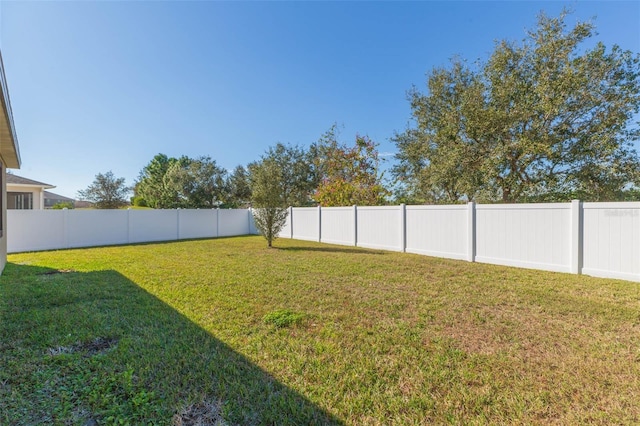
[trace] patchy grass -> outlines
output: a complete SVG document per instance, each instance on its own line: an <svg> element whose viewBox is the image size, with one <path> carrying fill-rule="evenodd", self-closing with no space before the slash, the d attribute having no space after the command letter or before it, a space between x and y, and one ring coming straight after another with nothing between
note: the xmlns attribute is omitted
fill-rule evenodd
<svg viewBox="0 0 640 426"><path fill-rule="evenodd" d="M272 324L280 328L285 327L289 327L300 323L304 317L303 314L294 312L288 309L280 309L275 311L267 313L263 318L264 322L268 324Z"/></svg>
<svg viewBox="0 0 640 426"><path fill-rule="evenodd" d="M10 255L0 288L0 424L176 424L200 421L215 424L498 424L638 424L640 418L640 284L479 264L281 239L276 250L268 250L260 237L230 238ZM295 327L278 327L273 321L295 322Z"/></svg>

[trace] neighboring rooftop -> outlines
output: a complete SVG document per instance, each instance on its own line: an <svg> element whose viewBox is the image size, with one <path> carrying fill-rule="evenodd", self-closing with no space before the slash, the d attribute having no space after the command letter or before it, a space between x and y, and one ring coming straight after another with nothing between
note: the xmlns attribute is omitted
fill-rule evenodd
<svg viewBox="0 0 640 426"><path fill-rule="evenodd" d="M70 204L72 207L76 207L76 202L74 199L57 194L47 191L43 191L43 195L44 209L48 209L52 208L58 204L63 203L66 205Z"/></svg>
<svg viewBox="0 0 640 426"><path fill-rule="evenodd" d="M47 191L44 191L44 195L45 201L49 199L59 201L71 202L75 202L77 200L67 197Z"/></svg>
<svg viewBox="0 0 640 426"><path fill-rule="evenodd" d="M53 185L37 181L19 176L7 172L5 181L7 184L22 185L39 186L43 187L47 189L55 188L55 185Z"/></svg>

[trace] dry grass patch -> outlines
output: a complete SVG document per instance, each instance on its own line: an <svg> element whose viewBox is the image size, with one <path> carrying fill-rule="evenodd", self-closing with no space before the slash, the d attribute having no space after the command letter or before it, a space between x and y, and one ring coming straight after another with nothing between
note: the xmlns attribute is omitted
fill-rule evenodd
<svg viewBox="0 0 640 426"><path fill-rule="evenodd" d="M210 402L204 401L200 403L189 405L173 416L172 423L173 426L228 426L222 416L220 402Z"/></svg>

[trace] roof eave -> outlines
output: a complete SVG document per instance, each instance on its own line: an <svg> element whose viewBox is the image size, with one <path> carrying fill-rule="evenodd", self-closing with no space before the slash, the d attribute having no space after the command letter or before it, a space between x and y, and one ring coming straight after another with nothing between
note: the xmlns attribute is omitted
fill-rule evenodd
<svg viewBox="0 0 640 426"><path fill-rule="evenodd" d="M0 103L2 108L0 120L0 156L6 167L10 168L19 169L21 165L21 160L18 141L15 129L7 84L4 71L4 67L1 54L0 55Z"/></svg>
<svg viewBox="0 0 640 426"><path fill-rule="evenodd" d="M56 186L54 185L50 185L46 184L46 185L31 184L21 183L8 183L7 181L7 186L17 187L34 188L42 188L43 190L56 188Z"/></svg>

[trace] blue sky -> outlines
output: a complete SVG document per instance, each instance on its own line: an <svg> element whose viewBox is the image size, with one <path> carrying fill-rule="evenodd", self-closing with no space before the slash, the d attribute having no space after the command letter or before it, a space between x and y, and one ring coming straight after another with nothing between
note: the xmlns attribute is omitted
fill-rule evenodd
<svg viewBox="0 0 640 426"><path fill-rule="evenodd" d="M95 174L111 170L132 185L140 170L159 152L172 156L210 156L227 169L256 160L268 147L278 142L309 146L335 122L342 126L341 140L352 144L356 133L369 135L386 155L396 151L390 138L410 123L410 108L405 93L413 86L425 90L425 74L435 66L446 66L450 58L485 59L498 39L522 40L526 29L534 28L540 10L556 17L564 6L575 10L567 22L596 18L597 40L640 53L640 2L312 2L36 2L0 1L0 40L23 163L17 174L56 185L55 192L73 197L92 182Z"/></svg>

